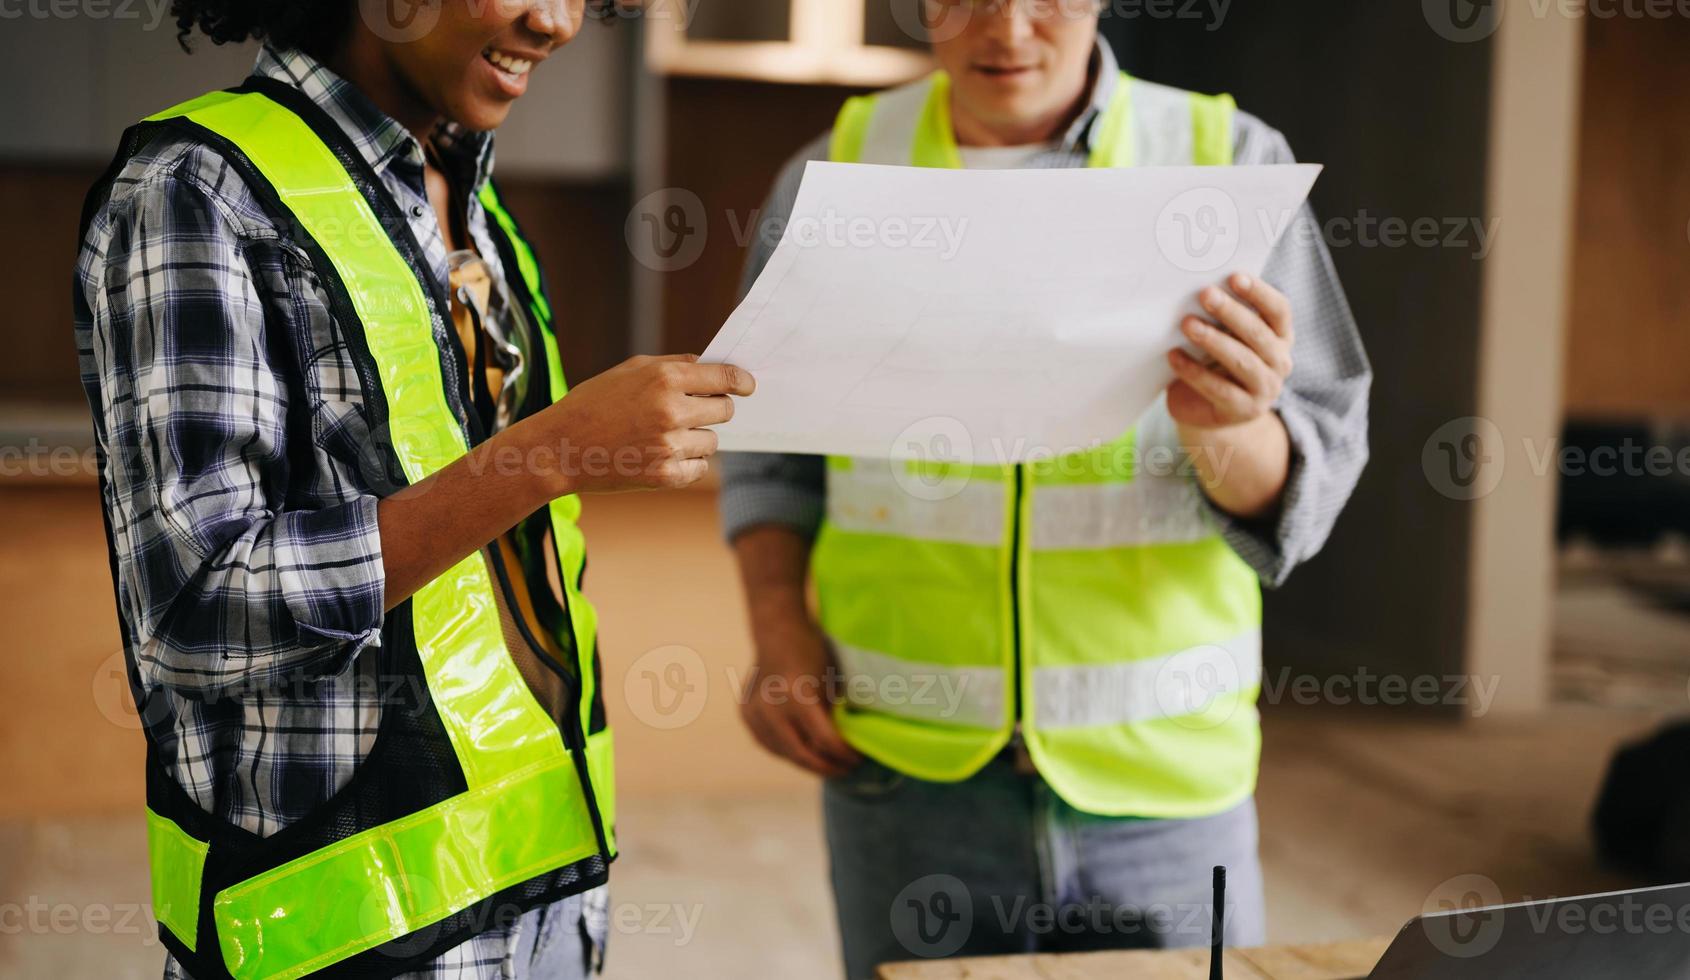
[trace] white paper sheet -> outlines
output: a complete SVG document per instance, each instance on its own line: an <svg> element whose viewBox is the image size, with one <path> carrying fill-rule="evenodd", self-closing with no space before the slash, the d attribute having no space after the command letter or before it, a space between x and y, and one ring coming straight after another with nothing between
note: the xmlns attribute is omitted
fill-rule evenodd
<svg viewBox="0 0 1690 980"><path fill-rule="evenodd" d="M1120 437L1173 379L1165 353L1184 342L1177 326L1202 289L1237 271L1259 276L1276 239L1290 226L1321 168L1314 165L991 171L950 170L811 162L779 246L749 293L702 355L704 362L733 363L754 373L758 391L737 401L735 419L717 428L721 449L1010 463L1078 451Z"/></svg>

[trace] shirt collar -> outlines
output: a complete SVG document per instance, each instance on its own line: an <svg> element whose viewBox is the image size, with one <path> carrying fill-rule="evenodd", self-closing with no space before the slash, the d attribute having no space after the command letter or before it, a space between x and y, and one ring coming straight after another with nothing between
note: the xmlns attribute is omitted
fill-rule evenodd
<svg viewBox="0 0 1690 980"><path fill-rule="evenodd" d="M361 156L379 175L397 162L406 177L420 186L424 162L423 148L406 128L380 110L358 88L300 49L278 49L267 44L260 47L253 74L279 81L298 89L329 115L350 138ZM447 121L435 133L434 145L446 164L470 180L470 197L474 197L489 177L493 166L493 141L492 132L474 132Z"/></svg>
<svg viewBox="0 0 1690 980"><path fill-rule="evenodd" d="M1092 86L1089 100L1062 136L1061 147L1070 150L1089 150L1093 124L1107 108L1119 84L1120 67L1116 58L1107 43L1101 37L1096 42L1091 65Z"/></svg>

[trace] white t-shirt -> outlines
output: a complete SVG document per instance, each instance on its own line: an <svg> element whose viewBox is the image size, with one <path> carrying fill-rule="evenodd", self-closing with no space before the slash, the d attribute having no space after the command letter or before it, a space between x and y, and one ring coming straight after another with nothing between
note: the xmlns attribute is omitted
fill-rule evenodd
<svg viewBox="0 0 1690 980"><path fill-rule="evenodd" d="M990 147L959 147L959 153L965 169L998 170L1025 169L1030 161L1038 155L1053 150L1056 144L1049 142L1014 146Z"/></svg>

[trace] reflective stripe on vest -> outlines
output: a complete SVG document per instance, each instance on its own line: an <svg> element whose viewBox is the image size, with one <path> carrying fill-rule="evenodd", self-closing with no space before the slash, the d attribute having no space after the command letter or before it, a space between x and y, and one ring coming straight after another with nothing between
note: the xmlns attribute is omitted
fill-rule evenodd
<svg viewBox="0 0 1690 980"><path fill-rule="evenodd" d="M1040 773L1072 805L1096 813L1183 817L1218 812L1253 791L1259 739L1254 705L1260 683L1260 593L1256 576L1217 534L1163 402L1156 403L1121 440L1091 450L1012 467L959 467L830 457L827 469L827 512L812 560L823 620L847 678L840 730L860 750L914 776L944 782L968 777L1003 747L1019 722ZM1197 95L1121 75L1109 104L1093 124L1089 166L1231 164L1234 105L1229 97ZM829 144L834 161L961 167L950 119L950 81L942 72L911 85L846 101Z"/></svg>
<svg viewBox="0 0 1690 980"><path fill-rule="evenodd" d="M602 824L611 857L612 746L608 730L586 737L583 749L572 751L524 681L506 646L488 563L478 551L420 589L408 603L412 631L426 686L468 790L434 805L358 832L204 897L200 892L208 845L149 807L149 843L157 919L186 949L201 954L210 938L230 977L272 980L301 977L415 933L512 887L602 853L598 827ZM333 149L297 113L258 91L214 92L156 115L147 121L185 119L235 147L265 180L303 233L315 241L345 284L385 402L391 451L411 484L465 455L466 441L446 397L432 307L422 285ZM583 726L591 697L594 614L577 589L584 551L574 520L580 504L567 497L549 508L580 658ZM558 350L534 259L490 189L481 198L513 244L540 323L555 398L564 393ZM217 936L198 935L202 903L209 899ZM583 768L593 776L591 795L579 775Z"/></svg>
<svg viewBox="0 0 1690 980"><path fill-rule="evenodd" d="M1029 720L1043 731L1178 718L1205 728L1218 701L1246 695L1260 686L1259 633L1248 631L1221 643L1205 644L1150 659L1078 666L1034 667L1035 700L1029 708ZM1007 711L1002 670L996 666L974 667L908 660L841 644L835 651L848 683L846 694L852 705L917 720L990 729L999 727Z"/></svg>

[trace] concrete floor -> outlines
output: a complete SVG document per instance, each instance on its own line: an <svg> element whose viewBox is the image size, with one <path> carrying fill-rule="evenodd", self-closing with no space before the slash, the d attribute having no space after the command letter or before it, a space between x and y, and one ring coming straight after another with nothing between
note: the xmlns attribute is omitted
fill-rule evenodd
<svg viewBox="0 0 1690 980"><path fill-rule="evenodd" d="M735 694L748 651L731 561L715 539L712 496L703 493L597 499L588 510L588 532L597 545L589 585L603 612L608 704L618 729L623 855L615 870L611 978L633 978L679 972L695 977L836 976L835 941L814 782L757 752L738 722ZM1350 938L1392 932L1406 917L1485 878L1508 900L1624 886L1594 865L1586 832L1592 796L1612 747L1684 705L1684 647L1651 659L1652 669L1674 678L1676 694L1654 700L1597 697L1530 719L1489 718L1468 723L1281 704L1268 709L1260 804L1273 941ZM139 773L140 743L115 664L116 634L97 510L90 488L48 491L0 488L0 618L9 624L0 671L7 707L0 720L0 977L151 977L162 958L149 916ZM685 665L694 691L678 713L654 711L651 679L674 661ZM1589 639L1614 636L1605 621Z"/></svg>
<svg viewBox="0 0 1690 980"><path fill-rule="evenodd" d="M1291 708L1270 719L1260 798L1272 941L1308 941L1388 934L1415 912L1464 895L1479 875L1502 901L1594 891L1629 885L1595 866L1586 832L1591 796L1611 746L1640 727L1637 716L1571 708L1535 721L1452 725L1444 722L1373 720ZM623 858L615 865L609 978L642 978L682 970L690 977L836 976L833 927L816 793L808 785L798 791L738 798L665 796L628 799L623 806ZM0 924L0 977L155 977L161 955L146 910L147 887L142 821L127 815L0 822L0 907L14 910Z"/></svg>

